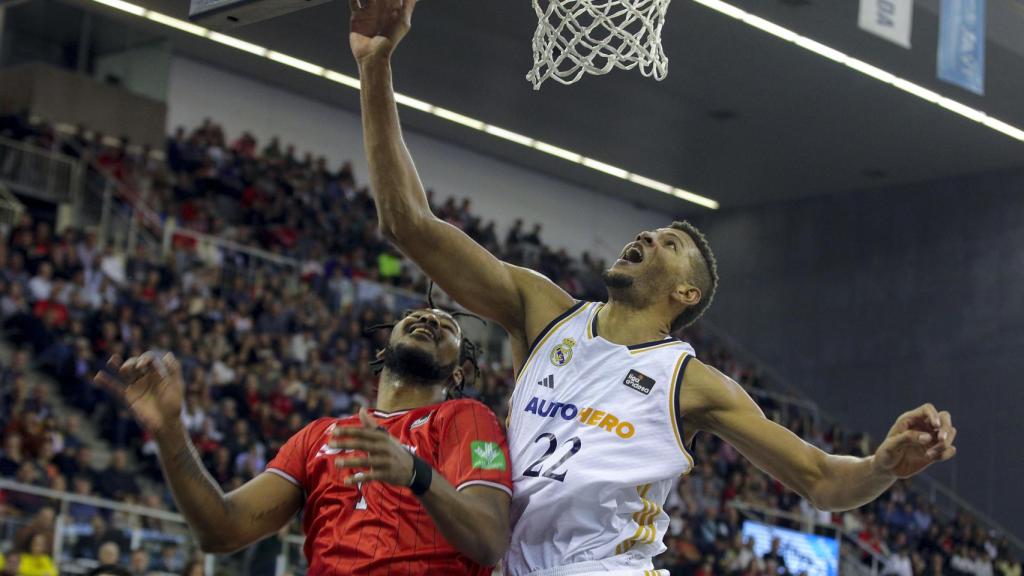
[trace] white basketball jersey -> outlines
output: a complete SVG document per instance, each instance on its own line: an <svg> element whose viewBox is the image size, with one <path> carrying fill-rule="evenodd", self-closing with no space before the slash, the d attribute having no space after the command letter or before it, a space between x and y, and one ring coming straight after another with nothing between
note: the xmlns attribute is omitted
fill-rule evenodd
<svg viewBox="0 0 1024 576"><path fill-rule="evenodd" d="M600 337L596 314L604 304L580 302L550 323L531 348L512 395L508 436L514 488L511 510L512 532L511 545L505 559L505 573L510 576L609 573L639 576L653 574L651 559L666 549L662 541L670 520L662 508L676 478L690 471L693 461L685 450L680 419L676 407L686 365L694 353L690 345L673 338L629 347L612 343Z"/></svg>

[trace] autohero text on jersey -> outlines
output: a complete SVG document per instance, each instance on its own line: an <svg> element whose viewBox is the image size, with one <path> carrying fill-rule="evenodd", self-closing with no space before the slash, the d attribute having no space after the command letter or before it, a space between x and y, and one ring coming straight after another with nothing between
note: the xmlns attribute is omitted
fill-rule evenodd
<svg viewBox="0 0 1024 576"><path fill-rule="evenodd" d="M549 401L534 396L525 407L525 411L538 416L551 418L560 417L566 421L570 421L578 418L581 425L594 426L614 434L623 439L630 439L635 433L635 427L631 422L622 420L611 413L589 407L580 409L574 404Z"/></svg>

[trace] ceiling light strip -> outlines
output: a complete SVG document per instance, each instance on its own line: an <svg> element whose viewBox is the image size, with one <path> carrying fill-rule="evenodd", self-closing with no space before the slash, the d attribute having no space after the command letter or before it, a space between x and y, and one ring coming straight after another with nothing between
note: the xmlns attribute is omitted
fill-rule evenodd
<svg viewBox="0 0 1024 576"><path fill-rule="evenodd" d="M712 209L716 209L720 206L715 200L632 173L622 168L531 138L431 104L411 97L396 93L395 98L397 104L425 112L446 120L562 159L614 177ZM254 44L121 0L93 0L93 1L187 33L202 37L236 49L250 53L357 90L361 87L357 78ZM774 31L773 24L764 21L761 26Z"/></svg>
<svg viewBox="0 0 1024 576"><path fill-rule="evenodd" d="M738 8L721 0L692 0L697 3L805 49L818 55L844 65L860 73L892 86L989 128L1018 140L1024 142L1024 130L989 116L984 112L970 107L851 56Z"/></svg>

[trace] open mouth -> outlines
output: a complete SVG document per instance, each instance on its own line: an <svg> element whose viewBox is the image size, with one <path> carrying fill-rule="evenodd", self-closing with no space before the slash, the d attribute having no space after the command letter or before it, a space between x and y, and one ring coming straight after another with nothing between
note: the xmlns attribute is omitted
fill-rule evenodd
<svg viewBox="0 0 1024 576"><path fill-rule="evenodd" d="M643 252L637 243L631 244L625 249L620 257L620 260L634 264L638 264L644 261L644 257Z"/></svg>
<svg viewBox="0 0 1024 576"><path fill-rule="evenodd" d="M437 333L430 325L421 323L414 326L409 330L408 334L411 336L417 336L429 338L432 342L437 340Z"/></svg>

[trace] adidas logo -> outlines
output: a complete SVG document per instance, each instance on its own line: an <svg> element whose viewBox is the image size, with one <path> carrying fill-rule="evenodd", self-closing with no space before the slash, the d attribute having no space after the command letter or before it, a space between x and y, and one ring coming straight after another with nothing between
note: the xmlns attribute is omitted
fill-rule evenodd
<svg viewBox="0 0 1024 576"><path fill-rule="evenodd" d="M537 382L538 386L546 387L554 390L554 375L549 375L542 380Z"/></svg>

